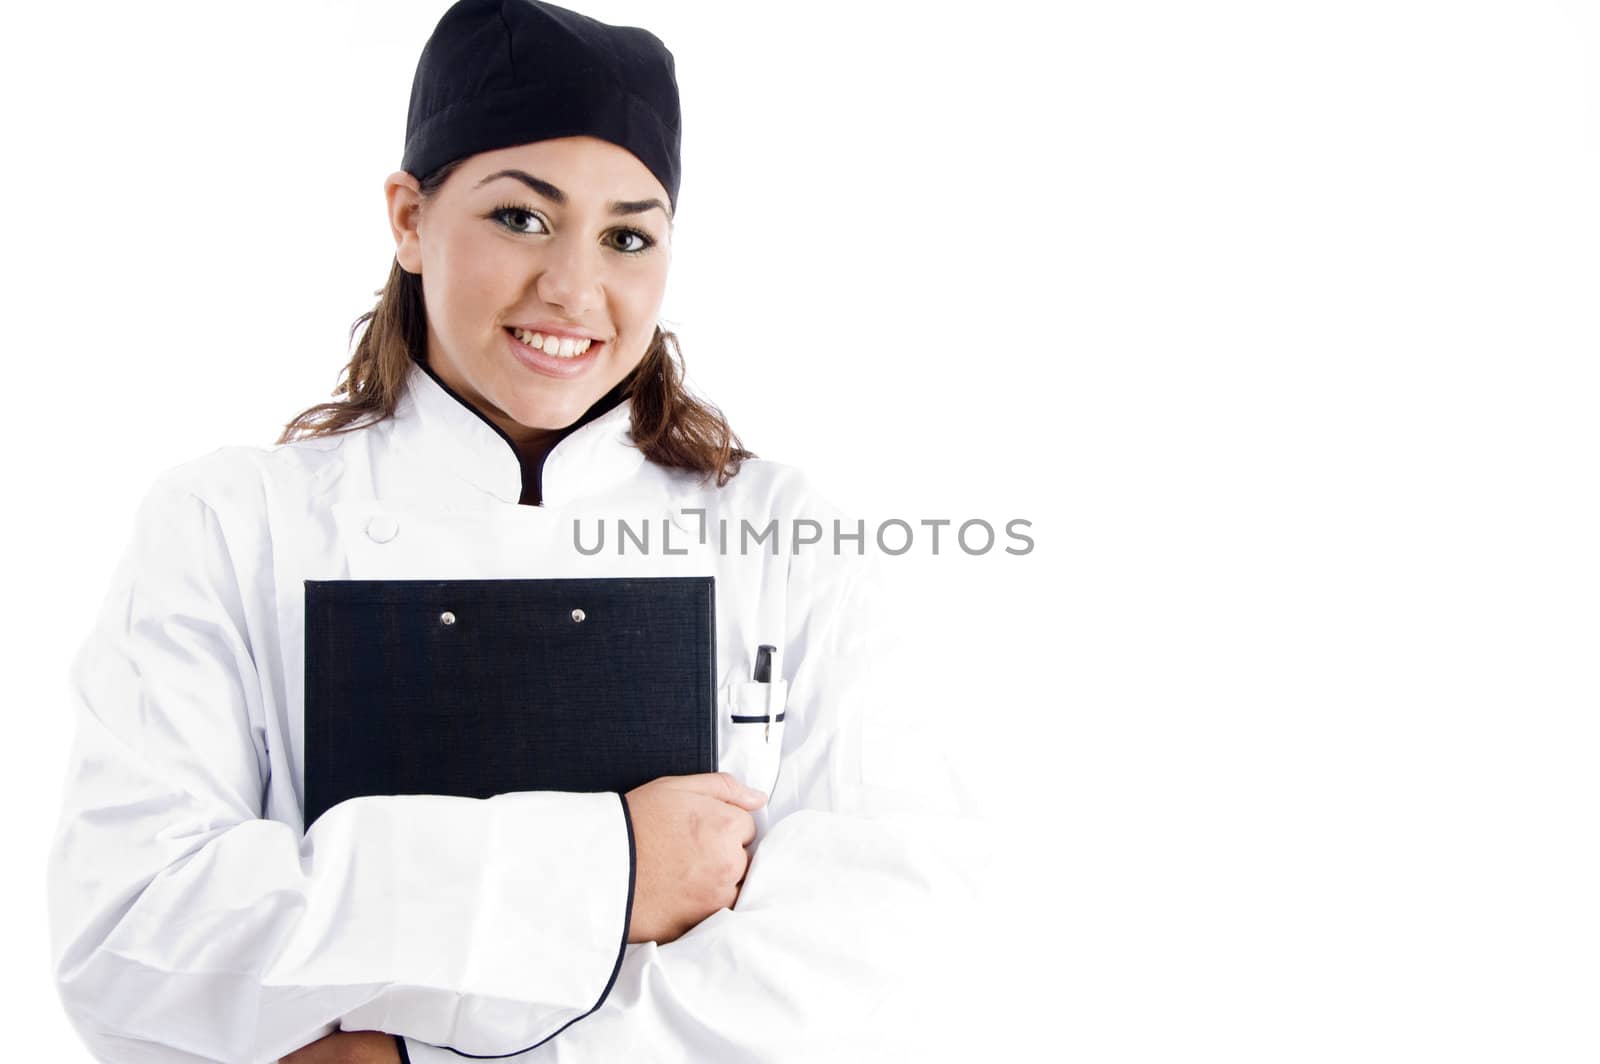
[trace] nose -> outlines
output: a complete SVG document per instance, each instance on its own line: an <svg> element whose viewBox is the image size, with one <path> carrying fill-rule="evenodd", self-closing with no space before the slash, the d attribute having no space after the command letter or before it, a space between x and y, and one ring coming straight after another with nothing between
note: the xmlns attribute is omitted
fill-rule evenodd
<svg viewBox="0 0 1600 1064"><path fill-rule="evenodd" d="M587 240L568 237L557 237L546 245L545 254L541 256L535 291L546 305L561 308L570 318L580 318L594 310L600 304L602 265L599 248Z"/></svg>

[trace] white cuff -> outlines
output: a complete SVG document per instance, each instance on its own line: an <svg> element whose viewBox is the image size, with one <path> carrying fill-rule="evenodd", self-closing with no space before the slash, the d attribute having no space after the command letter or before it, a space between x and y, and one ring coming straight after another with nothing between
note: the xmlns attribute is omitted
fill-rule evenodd
<svg viewBox="0 0 1600 1064"><path fill-rule="evenodd" d="M478 869L457 868L431 878L470 893L476 908L467 942L443 940L460 935L461 927L414 927L396 947L415 972L411 986L397 985L375 1002L340 1017L343 1028L403 1033L411 1060L460 1062L464 1056L501 1057L533 1048L597 1009L611 991L624 955L633 901L635 846L626 798L616 792L588 795L553 792L519 792L488 799L496 814L488 845L471 852L489 855ZM454 962L433 973L420 972L431 949Z"/></svg>

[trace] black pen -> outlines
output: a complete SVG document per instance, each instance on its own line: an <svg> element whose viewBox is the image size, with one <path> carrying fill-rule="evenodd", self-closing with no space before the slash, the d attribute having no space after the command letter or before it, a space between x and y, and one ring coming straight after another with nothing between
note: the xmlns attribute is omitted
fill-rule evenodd
<svg viewBox="0 0 1600 1064"><path fill-rule="evenodd" d="M763 702L766 721L764 728L764 741L770 742L771 706L771 658L776 648L772 645L760 644L758 650L753 676L754 682L768 686Z"/></svg>

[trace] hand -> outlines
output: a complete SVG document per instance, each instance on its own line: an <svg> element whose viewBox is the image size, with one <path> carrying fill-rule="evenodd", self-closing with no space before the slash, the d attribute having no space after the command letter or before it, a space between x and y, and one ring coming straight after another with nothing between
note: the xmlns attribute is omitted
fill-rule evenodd
<svg viewBox="0 0 1600 1064"><path fill-rule="evenodd" d="M279 1064L400 1064L399 1052L393 1036L382 1032L364 1031L353 1032L337 1031L281 1058Z"/></svg>
<svg viewBox="0 0 1600 1064"><path fill-rule="evenodd" d="M633 906L627 941L670 943L716 910L734 905L750 859L744 847L755 838L755 823L751 812L765 804L766 794L743 785L726 772L660 777L625 793L635 838L635 877Z"/></svg>

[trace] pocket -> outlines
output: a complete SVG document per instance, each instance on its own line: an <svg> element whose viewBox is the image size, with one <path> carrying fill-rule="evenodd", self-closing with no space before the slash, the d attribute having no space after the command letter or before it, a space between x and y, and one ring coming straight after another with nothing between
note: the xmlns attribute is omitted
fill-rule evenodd
<svg viewBox="0 0 1600 1064"><path fill-rule="evenodd" d="M725 687L720 726L719 769L728 772L745 784L770 795L778 777L786 719L785 713L787 686L783 679L764 684L741 679Z"/></svg>

